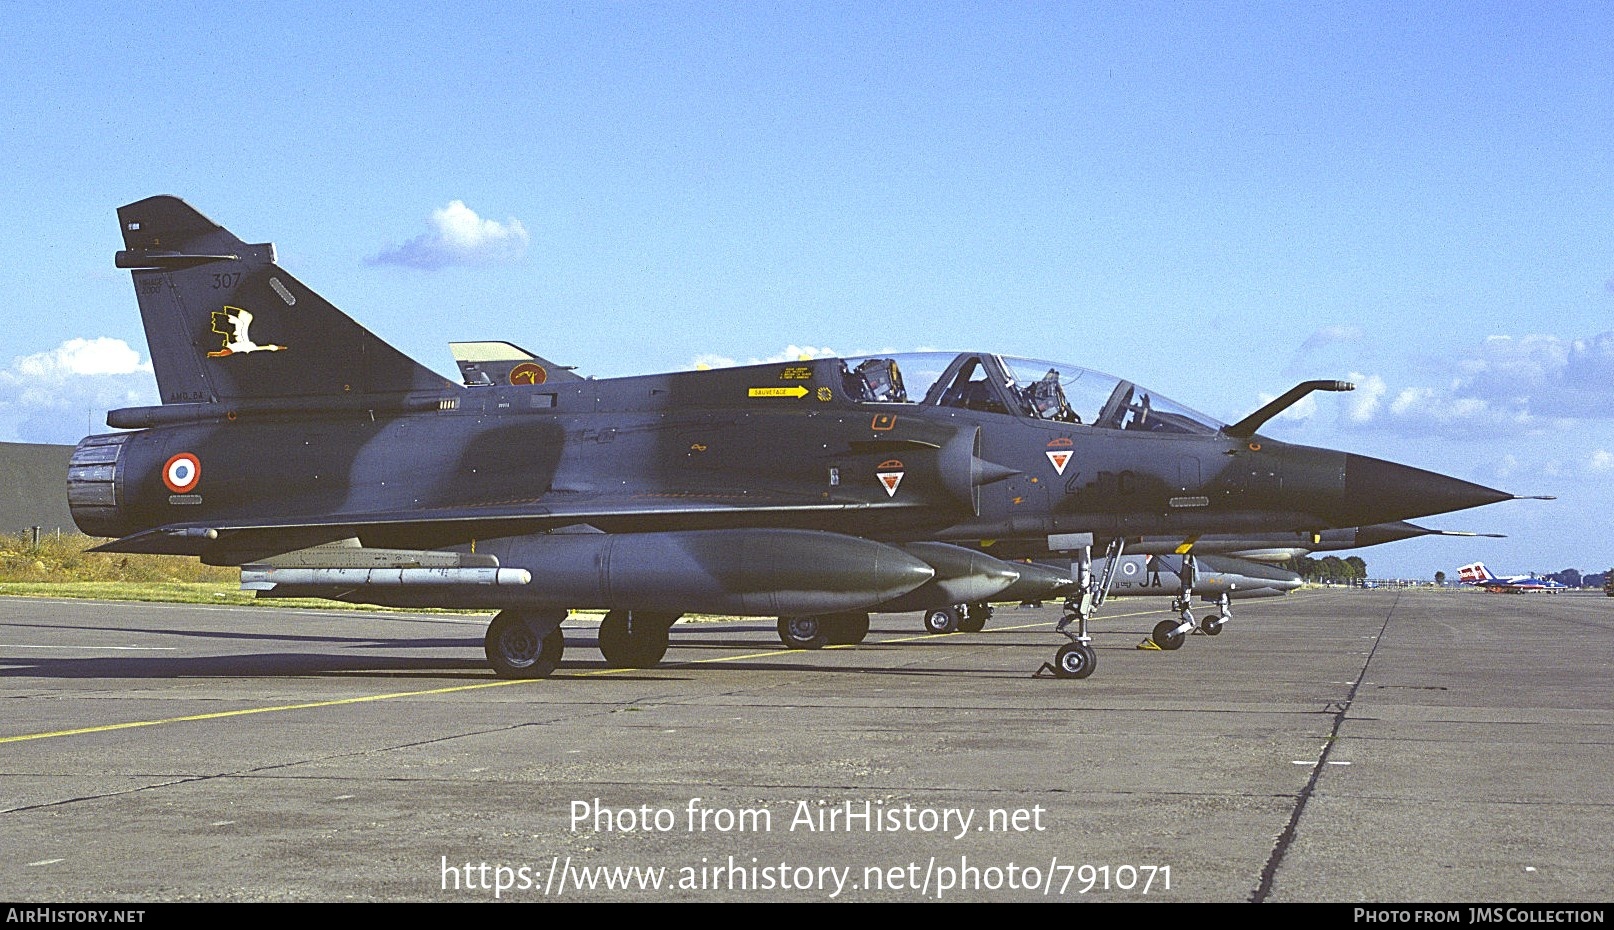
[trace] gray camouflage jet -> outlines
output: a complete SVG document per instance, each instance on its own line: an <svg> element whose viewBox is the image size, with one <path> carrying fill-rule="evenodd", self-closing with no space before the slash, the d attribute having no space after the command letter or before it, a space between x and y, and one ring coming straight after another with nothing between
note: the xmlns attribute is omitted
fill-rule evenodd
<svg viewBox="0 0 1614 930"><path fill-rule="evenodd" d="M264 597L315 596L350 602L498 610L485 636L487 658L499 676L546 677L561 663L568 610L606 609L599 645L612 664L653 666L666 650L668 627L685 612L778 617L781 635L809 644L860 641L868 618L928 585L977 574L1020 575L1003 559L958 560L988 540L1031 540L1086 567L1096 545L1115 563L1131 538L1316 532L1406 519L1508 500L1514 495L1436 473L1342 451L1283 443L1257 434L1261 424L1313 390L1348 390L1342 382L1305 382L1234 425L1221 424L1133 383L1078 367L975 352L804 361L608 379L583 378L506 344L468 343L456 352L465 384L446 380L379 339L276 264L273 245L247 243L173 196L157 196L121 207L119 267L131 270L162 404L110 411L111 432L81 440L71 458L67 487L75 522L107 551L184 554L242 569L242 586ZM1104 591L1084 573L1054 666L1060 677L1086 677L1095 663L1085 626Z"/></svg>

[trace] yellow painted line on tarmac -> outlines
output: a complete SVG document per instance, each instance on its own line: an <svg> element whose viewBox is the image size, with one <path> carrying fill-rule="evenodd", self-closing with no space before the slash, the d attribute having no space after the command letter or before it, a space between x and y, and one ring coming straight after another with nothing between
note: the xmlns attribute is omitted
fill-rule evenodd
<svg viewBox="0 0 1614 930"><path fill-rule="evenodd" d="M95 733L184 722L221 719L256 714L339 706L407 697L451 693L520 684L530 684L536 679L516 679L407 692L401 692L278 706L251 708L142 721L137 721L48 732L0 737L0 744Z"/></svg>

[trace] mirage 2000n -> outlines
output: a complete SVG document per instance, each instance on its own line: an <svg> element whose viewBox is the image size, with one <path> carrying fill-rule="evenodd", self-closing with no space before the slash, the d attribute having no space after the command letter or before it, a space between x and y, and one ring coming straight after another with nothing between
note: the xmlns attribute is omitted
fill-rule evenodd
<svg viewBox="0 0 1614 930"><path fill-rule="evenodd" d="M193 554L208 563L241 566L243 586L263 596L316 596L369 604L494 609L485 651L500 676L544 677L560 663L568 610L606 609L600 647L612 664L651 666L662 658L670 625L684 612L778 617L781 633L803 645L861 640L868 616L936 583L935 599L982 595L944 589L959 578L1009 586L1014 565L979 553L983 540L1029 540L1086 565L1096 543L1117 559L1129 537L1288 532L1364 525L1477 506L1512 496L1460 480L1346 452L1281 443L1256 434L1258 425L1324 381L1305 384L1232 427L1181 408L1139 385L1075 367L981 353L834 359L606 379L581 378L527 354L478 350L461 359L467 385L446 380L377 338L276 264L272 244L248 244L175 197L157 196L118 210L124 246L115 263L132 271L162 405L111 411L108 425L127 431L86 437L70 460L69 495L75 521L88 534L113 538L101 551ZM1055 665L1062 677L1086 677L1095 663L1085 623L1103 590L1089 583Z"/></svg>

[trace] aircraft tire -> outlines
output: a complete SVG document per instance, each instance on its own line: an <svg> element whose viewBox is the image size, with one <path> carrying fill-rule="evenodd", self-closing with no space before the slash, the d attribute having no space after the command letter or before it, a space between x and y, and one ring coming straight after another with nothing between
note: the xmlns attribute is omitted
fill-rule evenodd
<svg viewBox="0 0 1614 930"><path fill-rule="evenodd" d="M1185 640L1184 634L1173 632L1180 623L1176 620L1165 620L1157 624L1152 633L1152 641L1163 650L1174 650L1180 648Z"/></svg>
<svg viewBox="0 0 1614 930"><path fill-rule="evenodd" d="M779 617L777 628L781 641L788 647L794 649L820 649L829 643L825 632L823 618L816 616Z"/></svg>
<svg viewBox="0 0 1614 930"><path fill-rule="evenodd" d="M976 633L982 631L993 614L993 608L988 603L977 603L968 605L959 620L958 629L964 632Z"/></svg>
<svg viewBox="0 0 1614 930"><path fill-rule="evenodd" d="M949 606L926 611L924 618L924 625L928 633L940 635L957 632L960 628L961 612L957 606Z"/></svg>
<svg viewBox="0 0 1614 930"><path fill-rule="evenodd" d="M678 616L620 610L611 610L602 621L599 632L599 646L608 666L615 668L653 668L662 660L668 647L670 626Z"/></svg>
<svg viewBox="0 0 1614 930"><path fill-rule="evenodd" d="M1200 623L1200 630L1207 635L1214 636L1219 635L1225 624L1225 620L1218 616L1206 616Z"/></svg>
<svg viewBox="0 0 1614 930"><path fill-rule="evenodd" d="M490 624L485 637L485 652L494 671L500 678L535 679L547 677L559 666L565 645L564 635L557 624L548 634L540 637L533 626L538 618L533 612L514 610L499 611Z"/></svg>
<svg viewBox="0 0 1614 930"><path fill-rule="evenodd" d="M1090 676L1096 667L1096 654L1088 644L1072 642L1064 645L1058 650L1053 665L1056 677L1067 679L1082 679Z"/></svg>
<svg viewBox="0 0 1614 930"><path fill-rule="evenodd" d="M869 631L870 621L867 612L849 612L829 615L820 618L828 645L856 645L861 643Z"/></svg>

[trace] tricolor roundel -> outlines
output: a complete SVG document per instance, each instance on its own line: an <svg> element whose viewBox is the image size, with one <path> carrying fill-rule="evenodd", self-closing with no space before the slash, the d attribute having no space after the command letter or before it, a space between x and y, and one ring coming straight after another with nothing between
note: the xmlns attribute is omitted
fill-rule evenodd
<svg viewBox="0 0 1614 930"><path fill-rule="evenodd" d="M200 474L200 464L196 455L188 452L181 452L171 457L164 466L162 475L165 486L173 493L182 494L193 490L199 482Z"/></svg>

